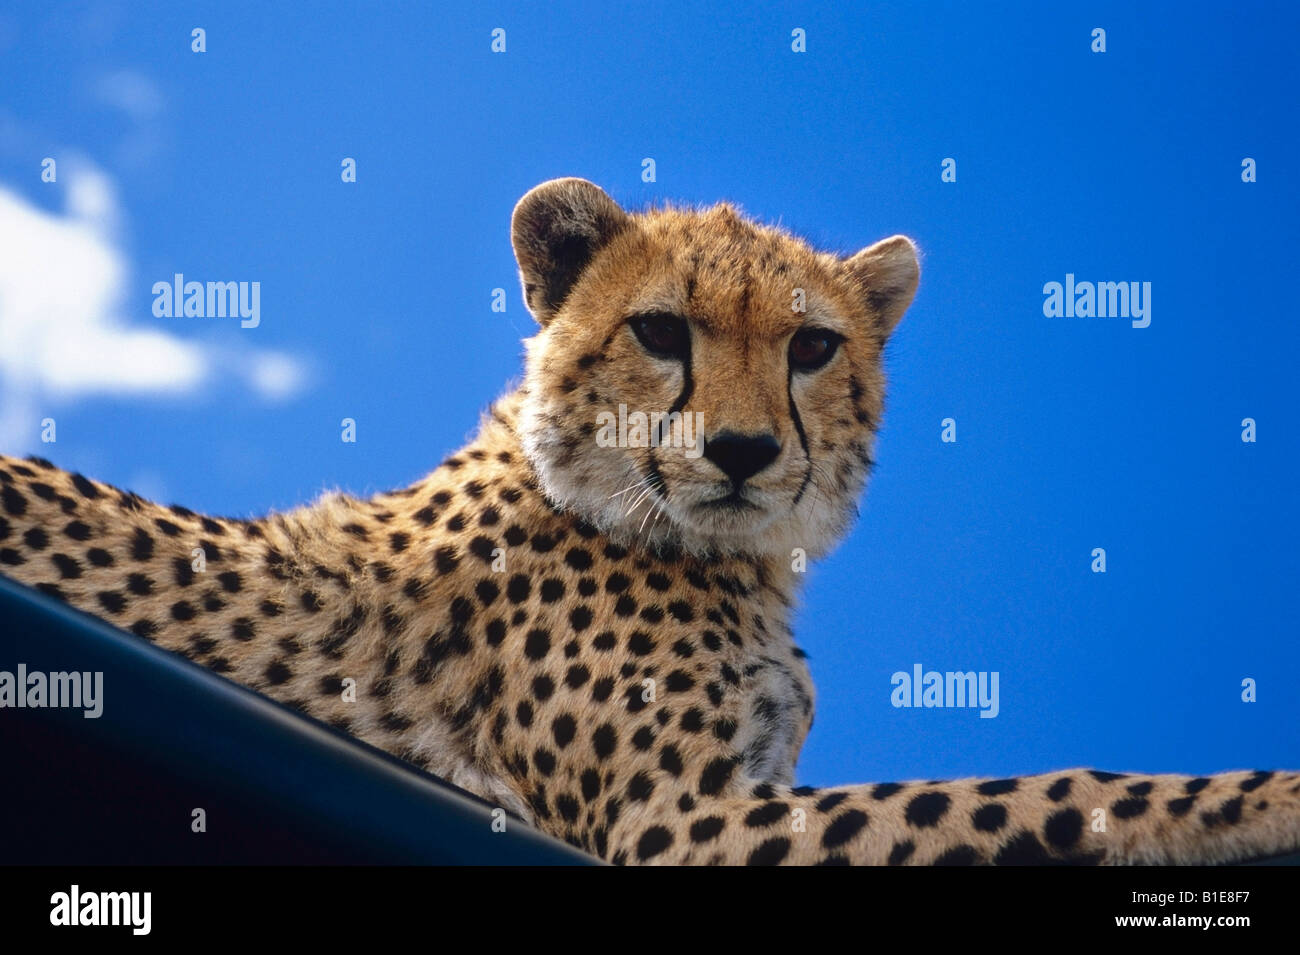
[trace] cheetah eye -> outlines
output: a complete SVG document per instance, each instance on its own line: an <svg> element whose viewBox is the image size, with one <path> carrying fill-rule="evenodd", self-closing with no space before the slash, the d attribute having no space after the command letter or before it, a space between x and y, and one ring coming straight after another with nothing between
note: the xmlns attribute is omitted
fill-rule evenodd
<svg viewBox="0 0 1300 955"><path fill-rule="evenodd" d="M834 355L843 339L839 334L825 329L815 328L805 328L796 333L791 340L789 348L789 362L792 369L803 371L815 370L827 364Z"/></svg>
<svg viewBox="0 0 1300 955"><path fill-rule="evenodd" d="M689 333L685 322L681 317L660 313L633 316L629 321L632 330L644 348L656 357L673 358L683 358L687 353L689 345Z"/></svg>

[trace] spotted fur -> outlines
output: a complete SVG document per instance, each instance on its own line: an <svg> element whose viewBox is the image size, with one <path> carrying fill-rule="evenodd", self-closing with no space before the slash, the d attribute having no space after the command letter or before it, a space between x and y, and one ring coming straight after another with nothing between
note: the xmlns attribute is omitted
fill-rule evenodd
<svg viewBox="0 0 1300 955"><path fill-rule="evenodd" d="M335 494L303 509L255 520L218 519L155 503L35 459L0 458L0 571L407 760L604 859L619 863L1215 863L1300 849L1300 774L1241 771L1208 777L1137 776L1078 769L1020 778L792 788L794 763L813 718L813 685L788 623L797 587L791 552L824 553L853 519L883 407L882 349L917 288L918 268L913 244L897 236L847 258L816 252L790 234L745 220L731 206L626 213L593 184L561 179L533 189L515 209L513 238L527 301L543 327L529 343L526 380L492 407L474 440L412 486L363 500ZM778 449L756 472L736 480L709 453L692 459L676 448L600 448L592 435L597 413L622 404L646 411L700 411L706 441L730 434ZM629 322L642 315L679 316L690 333L686 353L665 359L648 352ZM788 359L791 336L803 328L828 329L842 340L824 368L794 372ZM1105 811L1105 832L1092 827L1097 809ZM791 308L802 288L806 311Z"/></svg>

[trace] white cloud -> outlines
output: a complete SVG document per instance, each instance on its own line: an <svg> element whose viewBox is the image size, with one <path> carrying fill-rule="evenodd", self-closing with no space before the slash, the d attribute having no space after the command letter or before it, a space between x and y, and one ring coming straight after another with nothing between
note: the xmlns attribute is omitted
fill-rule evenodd
<svg viewBox="0 0 1300 955"><path fill-rule="evenodd" d="M66 180L66 204L69 217L95 227L102 233L115 233L119 227L118 205L112 184L102 172L88 165L74 164L71 177Z"/></svg>
<svg viewBox="0 0 1300 955"><path fill-rule="evenodd" d="M191 394L215 377L219 367L242 368L255 393L266 399L283 399L302 387L305 378L297 361L287 355L244 348L217 349L149 327L151 298L144 298L145 322L133 322L123 306L130 268L116 238L121 214L110 179L91 166L59 164L59 178L66 195L66 214L50 214L0 185L0 442L11 452L32 444L50 402L64 403L97 394L149 396Z"/></svg>
<svg viewBox="0 0 1300 955"><path fill-rule="evenodd" d="M101 102L120 110L138 122L154 118L163 111L165 101L163 95L154 82L143 74L132 70L119 70L102 76L94 87L94 93Z"/></svg>
<svg viewBox="0 0 1300 955"><path fill-rule="evenodd" d="M300 363L285 355L273 353L265 353L254 356L247 378L257 392L267 398L274 399L286 398L297 392L304 385L305 375Z"/></svg>

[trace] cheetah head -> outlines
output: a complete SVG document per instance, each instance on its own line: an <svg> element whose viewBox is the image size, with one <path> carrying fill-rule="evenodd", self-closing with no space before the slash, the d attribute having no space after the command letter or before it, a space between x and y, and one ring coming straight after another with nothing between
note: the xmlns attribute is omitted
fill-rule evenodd
<svg viewBox="0 0 1300 955"><path fill-rule="evenodd" d="M704 210L667 207L629 214L591 182L569 177L544 183L523 196L513 213L512 238L526 299L542 329L529 341L520 426L522 442L544 492L558 506L578 514L617 540L701 554L822 554L847 531L868 474L884 396L882 354L886 341L914 296L919 276L916 248L906 237L894 236L844 258L820 252L780 229L747 221L726 203Z"/></svg>

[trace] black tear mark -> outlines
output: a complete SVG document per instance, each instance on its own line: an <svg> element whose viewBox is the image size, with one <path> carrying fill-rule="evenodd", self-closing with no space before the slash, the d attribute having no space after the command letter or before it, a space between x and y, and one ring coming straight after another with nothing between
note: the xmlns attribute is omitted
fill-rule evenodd
<svg viewBox="0 0 1300 955"><path fill-rule="evenodd" d="M790 413L800 444L805 456L806 468L799 488L792 501L792 507L799 504L811 480L813 468L807 435L793 394L793 385L794 371L792 366L787 367L787 394Z"/></svg>

